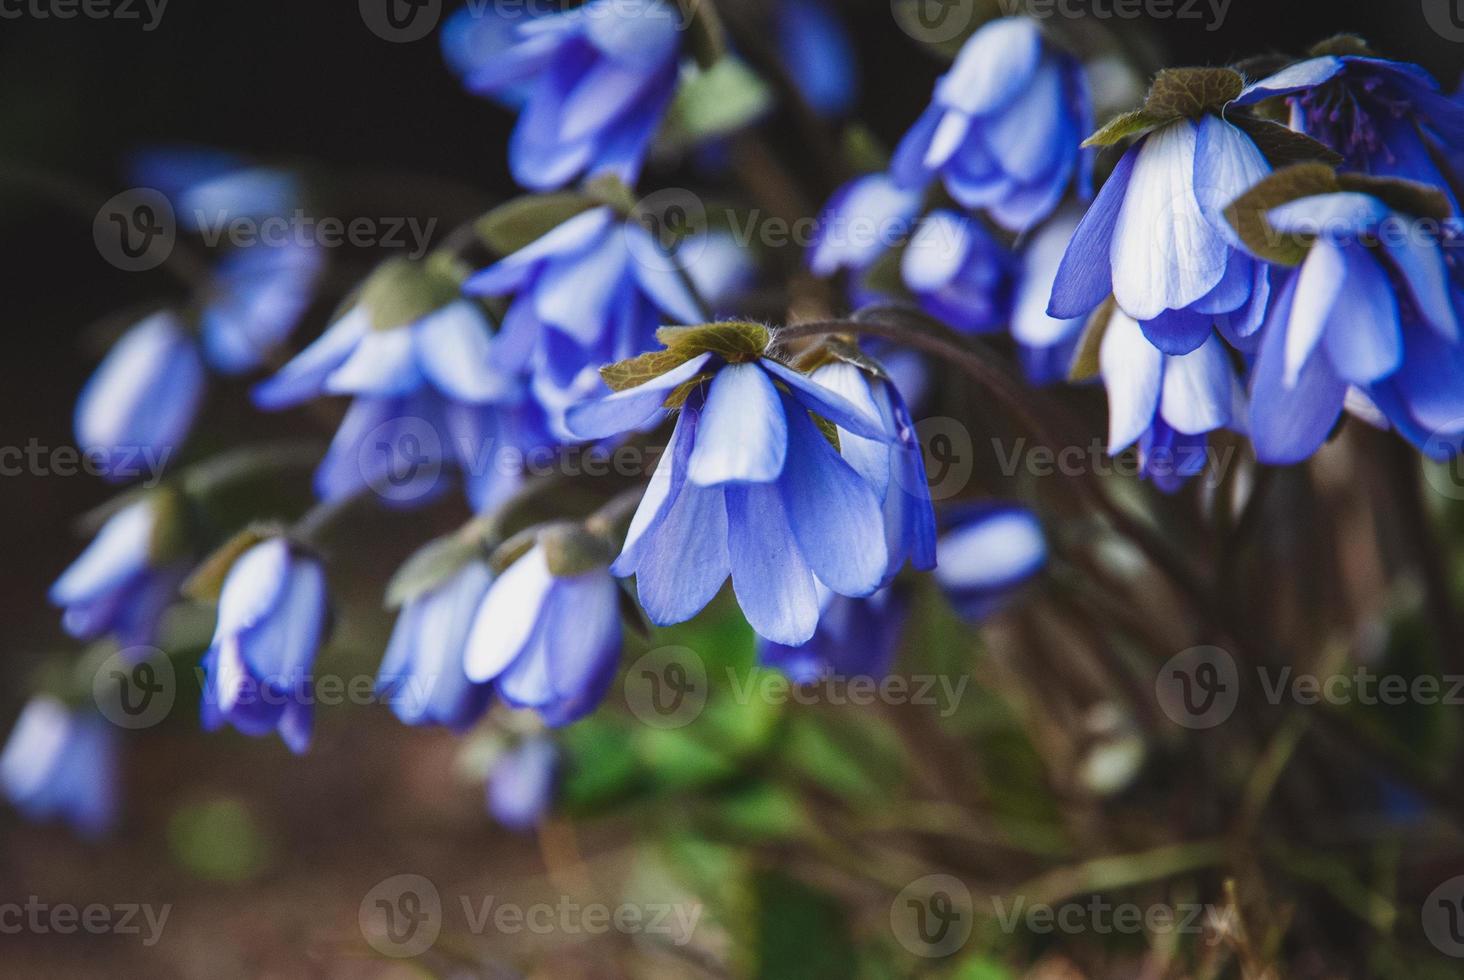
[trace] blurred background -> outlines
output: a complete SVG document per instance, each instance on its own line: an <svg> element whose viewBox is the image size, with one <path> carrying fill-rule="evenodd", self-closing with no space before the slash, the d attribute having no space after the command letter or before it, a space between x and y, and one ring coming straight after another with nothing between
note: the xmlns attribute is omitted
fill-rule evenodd
<svg viewBox="0 0 1464 980"><path fill-rule="evenodd" d="M734 894L736 847L683 856L715 891L700 891L718 918L707 947L606 949L599 936L453 935L463 923L458 896L531 902L600 894L608 883L647 878L666 895L657 868L632 845L631 830L673 795L593 821L555 821L538 834L509 834L483 812L481 773L464 766L458 739L399 725L383 708L324 710L318 740L308 757L293 759L277 741L201 735L189 710L126 741L124 819L117 835L91 844L0 810L0 903L39 894L54 902L171 905L162 939L150 947L132 935L0 935L0 970L15 976L412 976L417 975L656 976L743 974L793 978L854 976L850 937L889 926L842 912L853 901L834 884L820 890L803 876L762 875ZM0 443L68 446L74 398L119 325L115 315L178 288L163 271L127 274L103 261L92 241L91 218L101 201L124 188L127 154L156 144L193 143L301 166L332 191L332 214L416 217L435 221L439 235L513 194L504 154L510 114L465 93L443 64L435 35L412 43L388 43L368 30L355 5L253 0L171 0L151 31L135 20L40 18L0 0L0 234L8 347L0 362ZM1264 52L1294 53L1335 32L1359 32L1381 51L1417 60L1451 86L1464 64L1463 49L1428 30L1419 0L1233 0L1214 31L1198 20L1124 22L1118 30L1152 44L1166 65L1217 64ZM0 477L0 609L9 674L18 680L66 645L44 591L82 546L72 522L111 493L98 479L31 475ZM859 115L891 145L923 107L942 61L893 28L887 2L838 3L856 41L864 74ZM356 922L363 900L377 884L402 873L426 876L441 892L448 924L430 955L408 967L373 954ZM344 598L342 639L360 673L373 672L389 621L376 600L393 567L427 534L399 516L374 523L370 548L339 542L363 571L358 594ZM261 433L297 434L305 417L254 418L240 385L215 384L196 450L226 443L237 422ZM1056 940L961 968L971 980L1005 978L1001 962L1029 962L1039 976L1136 976L1119 956L1103 970L1075 972ZM710 616L699 634L656 637L750 662L752 637L727 617ZM918 756L933 745L920 731L931 720L912 711L885 721L894 740ZM986 757L1010 783L1024 781L1041 746ZM839 826L815 821L834 864L878 857L839 847ZM963 756L929 754L926 778L959 780ZM0 728L7 728L25 699L23 684L0 687ZM1366 975L1349 957L1322 954L1313 975ZM880 776L854 767L852 794L881 794ZM802 837L766 870L817 848ZM378 255L348 258L343 276L364 272ZM745 816L755 836L770 834L752 801ZM770 738L744 717L732 738ZM697 779L735 778L700 760ZM460 516L449 509L430 518L445 529ZM987 848L974 826L966 847ZM851 724L855 707L831 724ZM878 760L878 746L854 754Z"/></svg>

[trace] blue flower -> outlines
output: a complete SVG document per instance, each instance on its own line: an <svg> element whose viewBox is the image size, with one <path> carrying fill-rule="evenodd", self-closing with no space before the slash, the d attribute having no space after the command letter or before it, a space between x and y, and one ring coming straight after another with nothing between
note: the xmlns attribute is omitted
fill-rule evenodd
<svg viewBox="0 0 1464 980"><path fill-rule="evenodd" d="M621 577L635 575L641 604L654 624L667 625L689 620L712 600L730 574L738 601L751 626L767 640L798 646L812 638L819 616L816 582L841 595L868 596L884 581L889 563L879 495L836 451L809 413L814 412L846 431L868 439L886 440L884 426L833 391L773 360L747 355L731 362L708 351L647 382L571 409L566 422L581 438L602 438L638 427L657 415L670 394L695 380L678 417L669 446L647 488L613 572Z"/></svg>
<svg viewBox="0 0 1464 980"><path fill-rule="evenodd" d="M1026 375L1034 384L1043 385L1063 381L1067 376L1088 315L1056 319L1048 314L1047 309L1060 264L1081 218L1081 208L1065 207L1035 231L1022 249L1019 258L1020 268L1011 317L1011 333L1018 345Z"/></svg>
<svg viewBox="0 0 1464 980"><path fill-rule="evenodd" d="M950 72L938 82L932 103L899 145L890 171L905 188L922 187L939 174L952 197L968 208L982 208L1002 227L1019 232L1041 220L1057 206L1071 184L1084 199L1091 193L1092 153L1079 147L1092 125L1092 110L1080 63L1048 43L1033 20L1013 16L986 24L966 42Z"/></svg>
<svg viewBox="0 0 1464 980"><path fill-rule="evenodd" d="M536 736L525 739L502 754L494 763L487 782L487 806L494 818L510 829L523 832L531 831L542 822L553 804L560 763L560 752L551 738Z"/></svg>
<svg viewBox="0 0 1464 980"><path fill-rule="evenodd" d="M745 256L735 247L729 255L726 239L707 235L685 241L675 257L665 256L649 232L637 224L618 220L609 208L600 207L576 215L536 241L469 278L463 289L470 295L514 298L504 319L502 369L530 373L542 401L557 407L563 399L557 392L572 391L587 371L592 375L599 365L632 357L652 346L656 328L667 320L680 323L700 321L702 312L676 271L680 262L695 283L726 291L747 271Z"/></svg>
<svg viewBox="0 0 1464 980"><path fill-rule="evenodd" d="M172 602L187 571L187 564L171 540L170 524L177 520L171 496L158 492L131 504L110 517L93 541L50 588L50 602L65 609L62 624L69 634L86 642L111 633L122 648L154 645L160 620Z"/></svg>
<svg viewBox="0 0 1464 980"><path fill-rule="evenodd" d="M31 821L61 819L85 837L99 837L110 831L116 822L118 798L118 748L115 730L101 717L93 712L69 708L54 696L35 696L24 708L0 756L0 783L8 799Z"/></svg>
<svg viewBox="0 0 1464 980"><path fill-rule="evenodd" d="M455 297L455 284L428 286L442 294L423 298L415 309L393 304L391 299L423 288L410 262L385 265L365 286L362 299L281 370L253 390L256 404L265 409L282 409L324 394L351 395L354 401L316 475L316 493L323 500L339 500L369 488L395 503L419 503L437 487L443 463L453 459L468 476L468 496L476 507L487 507L505 493L516 477L488 457L507 445L524 450L549 439L540 414L526 399L523 384L495 364L499 346L486 315L471 301Z"/></svg>
<svg viewBox="0 0 1464 980"><path fill-rule="evenodd" d="M1453 279L1439 240L1370 194L1346 191L1299 198L1268 211L1267 220L1277 231L1306 235L1313 241L1300 267L1287 273L1269 313L1252 377L1250 426L1258 460L1280 465L1305 460L1322 445L1341 413L1350 386L1362 390L1403 434L1435 456L1451 456L1458 436L1464 435L1464 345L1460 345L1459 324L1464 292Z"/></svg>
<svg viewBox="0 0 1464 980"><path fill-rule="evenodd" d="M818 220L807 258L808 268L817 276L830 277L845 269L861 277L890 249L906 240L913 230L924 195L920 189L901 189L888 174L873 174L857 178L842 186L827 203ZM851 288L855 305L863 305L873 296L856 281Z"/></svg>
<svg viewBox="0 0 1464 980"><path fill-rule="evenodd" d="M489 685L472 683L465 674L464 659L469 629L493 578L487 566L481 561L470 562L444 582L407 603L399 617L379 672L377 688L380 694L389 696L394 713L409 725L434 724L464 732L486 711L492 693Z"/></svg>
<svg viewBox="0 0 1464 980"><path fill-rule="evenodd" d="M858 96L859 76L858 65L852 41L842 22L823 0L780 0L774 13L776 37L783 63L804 97L817 113L831 117L843 116L851 111Z"/></svg>
<svg viewBox="0 0 1464 980"><path fill-rule="evenodd" d="M841 456L865 479L881 501L888 559L884 583L891 581L907 562L916 569L927 570L935 566L935 520L920 441L909 412L895 384L888 378L876 377L850 363L834 359L811 372L811 379L838 393L866 417L880 419L884 439L869 439L841 428L837 430Z"/></svg>
<svg viewBox="0 0 1464 980"><path fill-rule="evenodd" d="M902 256L903 281L928 312L963 332L983 332L998 329L1008 318L1011 305L1014 265L1011 255L973 219L944 209L927 214Z"/></svg>
<svg viewBox="0 0 1464 980"><path fill-rule="evenodd" d="M520 109L534 91L535 77L527 76L515 83L501 83L497 77L500 63L517 43L519 27L527 20L541 14L530 4L512 11L506 10L493 3L473 3L454 12L443 24L440 37L443 56L450 70L459 77L465 87L479 91L509 108ZM480 73L488 84L479 84L476 80Z"/></svg>
<svg viewBox="0 0 1464 980"><path fill-rule="evenodd" d="M86 451L98 454L103 475L114 483L141 475L144 463L155 472L175 453L193 426L205 389L205 372L196 344L173 313L160 311L132 327L110 351L85 386L76 405L74 424L78 444Z"/></svg>
<svg viewBox="0 0 1464 980"><path fill-rule="evenodd" d="M1166 353L1183 354L1200 347L1217 324L1230 336L1242 341L1258 330L1269 293L1267 266L1244 253L1222 210L1271 171L1254 141L1239 128L1211 113L1197 120L1179 119L1141 137L1123 156L1078 227L1059 267L1048 312L1059 321L1084 316L1113 293L1120 309L1139 322L1149 340Z"/></svg>
<svg viewBox="0 0 1464 980"><path fill-rule="evenodd" d="M313 725L313 664L325 634L328 616L325 574L319 561L302 553L283 538L273 537L251 547L234 562L223 583L215 632L202 664L205 672L201 713L204 730L213 731L228 723L244 734L257 737L277 731L288 747L298 754L308 749Z"/></svg>
<svg viewBox="0 0 1464 980"><path fill-rule="evenodd" d="M476 36L474 43L486 43L487 58L473 53L464 83L477 94L497 95L508 89L510 99L525 98L510 144L509 161L514 178L525 187L542 191L561 187L581 175L612 173L633 185L674 92L679 70L681 40L676 9L662 0L590 0L582 6L559 13L524 18L510 30L506 48L493 29Z"/></svg>
<svg viewBox="0 0 1464 980"><path fill-rule="evenodd" d="M301 181L295 174L276 168L254 164L234 154L200 147L177 146L155 148L135 155L129 168L133 184L157 190L170 201L181 228L211 236L221 234L234 221L247 220L257 224L268 218L291 215L304 197Z"/></svg>
<svg viewBox="0 0 1464 980"><path fill-rule="evenodd" d="M1109 453L1116 455L1138 441L1142 473L1167 493L1176 490L1188 478L1201 473L1207 461L1207 434L1217 429L1241 425L1244 418L1239 384L1224 344L1213 333L1197 349L1185 354L1164 354L1150 343L1134 320L1116 308L1110 316L1100 347L1100 367L1109 400Z"/></svg>
<svg viewBox="0 0 1464 980"><path fill-rule="evenodd" d="M476 611L468 637L464 662L468 678L477 683L489 683L509 705L537 710L548 724L558 726L573 722L596 708L613 680L622 646L618 587L608 569L602 568L560 576L551 569L547 548L541 541L513 563L492 584Z"/></svg>
<svg viewBox="0 0 1464 980"><path fill-rule="evenodd" d="M288 241L279 245L256 244L231 251L219 262L201 313L201 331L204 353L210 366L221 373L238 374L257 369L286 341L312 302L315 284L324 263L321 249Z"/></svg>
<svg viewBox="0 0 1464 980"><path fill-rule="evenodd" d="M1380 176L1392 176L1430 184L1449 193L1456 213L1460 207L1454 189L1463 173L1446 174L1438 159L1464 154L1464 105L1442 92L1437 81L1417 65L1369 56L1348 54L1322 56L1299 62L1247 87L1236 103L1247 106L1274 97L1285 97L1291 108L1291 127L1313 137L1340 153L1347 168Z"/></svg>
<svg viewBox="0 0 1464 980"><path fill-rule="evenodd" d="M1046 563L1047 549L1040 523L1029 510L1013 504L986 504L969 508L956 518L952 528L938 541L939 564L934 574L937 581L959 613L970 621L979 621L991 615L1008 602L1019 587L1038 573Z"/></svg>
<svg viewBox="0 0 1464 980"><path fill-rule="evenodd" d="M866 598L841 597L820 586L821 612L817 629L812 639L802 646L790 646L764 641L759 646L759 663L780 670L797 683L811 683L827 676L882 678L888 674L895 657L908 610L908 601L891 588L883 589Z"/></svg>

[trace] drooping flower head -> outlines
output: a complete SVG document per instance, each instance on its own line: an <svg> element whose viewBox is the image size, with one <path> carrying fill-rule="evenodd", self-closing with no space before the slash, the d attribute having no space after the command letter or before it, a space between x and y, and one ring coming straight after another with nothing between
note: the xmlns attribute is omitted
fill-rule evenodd
<svg viewBox="0 0 1464 980"><path fill-rule="evenodd" d="M257 369L287 341L313 300L315 286L324 265L323 249L289 239L278 244L259 242L227 252L215 268L214 277L200 312L200 330L205 358L212 369L225 374L239 374Z"/></svg>
<svg viewBox="0 0 1464 980"><path fill-rule="evenodd" d="M582 175L615 174L630 184L635 181L677 84L682 37L675 5L664 0L593 0L559 13L526 16L525 8L501 12L480 4L480 16L513 19L507 30L480 29L448 50L464 74L464 84L477 94L499 96L507 90L511 100L524 100L509 148L510 167L516 182L530 189L547 190L562 187Z"/></svg>
<svg viewBox="0 0 1464 980"><path fill-rule="evenodd" d="M527 551L513 561L489 587L476 610L467 639L464 662L468 679L476 683L492 683L493 690L509 705L536 710L548 725L569 724L597 708L613 678L622 647L618 586L608 567L612 551L600 538L573 524L544 528L534 538Z"/></svg>
<svg viewBox="0 0 1464 980"><path fill-rule="evenodd" d="M987 23L966 42L950 72L939 80L932 103L900 144L891 167L892 176L904 188L920 188L939 175L950 195L966 207L984 209L998 225L1013 231L1023 231L1049 215L1072 185L1083 199L1091 193L1092 154L1079 146L1092 127L1092 112L1086 83L1079 62L1047 41L1033 19L1010 16Z"/></svg>
<svg viewBox="0 0 1464 980"><path fill-rule="evenodd" d="M811 683L827 676L884 678L889 672L895 657L908 611L908 600L893 588L885 588L865 598L852 598L836 595L820 585L821 612L817 629L811 640L800 646L788 646L763 640L758 647L759 663L780 670L795 683Z"/></svg>
<svg viewBox="0 0 1464 980"><path fill-rule="evenodd" d="M184 539L181 497L171 491L158 490L124 507L108 519L86 550L61 574L48 593L51 603L64 608L63 625L68 633L85 642L111 634L123 649L156 644L159 622L172 602L187 571L187 548Z"/></svg>
<svg viewBox="0 0 1464 980"><path fill-rule="evenodd" d="M1291 127L1318 140L1340 153L1347 168L1365 173L1407 179L1435 186L1449 195L1457 213L1460 175L1440 162L1464 154L1464 106L1444 92L1434 78L1418 65L1375 57L1358 38L1341 37L1318 46L1314 56L1249 85L1237 100L1239 105L1253 105L1271 98L1285 98L1291 110Z"/></svg>
<svg viewBox="0 0 1464 980"><path fill-rule="evenodd" d="M106 834L116 822L118 798L118 751L116 730L96 712L70 707L50 695L39 695L26 704L0 755L0 784L7 798L31 821L63 820L81 835L94 838Z"/></svg>
<svg viewBox="0 0 1464 980"><path fill-rule="evenodd" d="M1290 153L1325 152L1323 147L1273 124L1225 107L1242 90L1241 76L1228 70L1188 69L1161 72L1143 108L1112 121L1092 139L1106 144L1138 131L1144 133L1124 154L1076 230L1058 270L1048 313L1060 321L1085 315L1112 294L1121 310L1140 324L1148 340L1168 354L1183 354L1198 348L1216 327L1242 345L1258 329L1269 292L1268 268L1245 253L1223 215L1224 209L1272 170L1253 133Z"/></svg>
<svg viewBox="0 0 1464 980"><path fill-rule="evenodd" d="M486 785L488 809L494 818L510 829L522 832L531 831L540 824L552 806L561 762L559 749L551 738L541 735L526 738L508 749L495 760Z"/></svg>
<svg viewBox="0 0 1464 980"><path fill-rule="evenodd" d="M960 614L973 623L985 619L1009 602L1019 587L1038 573L1046 565L1047 549L1041 526L1034 514L1019 505L994 503L974 506L953 517L951 529L942 536L938 544L939 564L934 574L937 581Z"/></svg>
<svg viewBox="0 0 1464 980"><path fill-rule="evenodd" d="M254 400L262 409L283 409L325 394L353 396L354 401L316 474L316 494L323 500L339 500L370 488L392 503L417 504L438 488L443 462L455 461L467 477L468 498L478 507L487 506L518 482L516 475L493 463L492 452L507 443L524 449L549 442L542 421L519 382L496 368L493 352L498 343L486 314L474 303L460 296L458 277L441 263L391 260L378 269L363 287L356 302L315 341L275 375L255 388Z"/></svg>
<svg viewBox="0 0 1464 980"><path fill-rule="evenodd" d="M129 178L134 186L158 191L169 201L181 229L213 237L222 234L233 222L248 221L257 226L266 219L289 216L303 203L305 189L299 176L285 169L255 162L225 151L200 146L156 146L135 154L129 164Z"/></svg>
<svg viewBox="0 0 1464 980"><path fill-rule="evenodd" d="M820 614L816 582L843 596L872 594L886 578L889 561L879 495L837 451L815 416L859 437L881 441L888 439L881 422L836 393L764 354L770 337L764 327L743 322L662 331L667 348L605 370L616 394L571 408L566 423L583 438L602 438L639 427L669 406L680 408L671 442L655 471L612 571L621 576L635 575L641 603L653 622L663 626L688 620L711 601L730 574L737 599L754 631L775 642L798 646L812 637Z"/></svg>
<svg viewBox="0 0 1464 980"><path fill-rule="evenodd" d="M881 501L888 558L884 583L888 584L907 563L919 571L935 567L935 520L920 442L912 419L898 388L882 366L852 346L841 341L831 341L812 353L813 359L799 361L812 379L844 397L865 415L879 420L884 433L884 439L870 439L835 426L841 455L865 480Z"/></svg>
<svg viewBox="0 0 1464 980"><path fill-rule="evenodd" d="M1012 255L974 219L948 210L936 210L924 218L903 254L901 264L904 283L928 312L963 332L981 333L997 329L1010 317L1014 266Z"/></svg>
<svg viewBox="0 0 1464 980"><path fill-rule="evenodd" d="M888 174L870 174L845 183L828 201L820 215L807 257L808 268L816 275L828 278L846 270L853 278L848 288L854 305L867 305L875 293L862 280L886 252L907 240L914 231L923 196L921 189L902 189Z"/></svg>
<svg viewBox="0 0 1464 980"><path fill-rule="evenodd" d="M74 424L77 441L82 450L98 454L105 478L113 482L123 482L158 470L178 452L192 427L205 391L205 372L198 348L177 316L167 311L153 314L130 329L112 349L84 387L76 405Z"/></svg>
<svg viewBox="0 0 1464 980"><path fill-rule="evenodd" d="M1060 319L1049 316L1047 309L1062 259L1082 216L1081 208L1069 205L1063 208L1036 230L1023 245L1020 252L1018 278L1011 314L1011 333L1018 346L1025 373L1032 383L1041 385L1059 382L1067 377L1088 314Z"/></svg>
<svg viewBox="0 0 1464 980"><path fill-rule="evenodd" d="M229 566L220 591L216 629L203 661L205 675L201 716L205 730L214 731L227 723L248 736L263 736L277 731L290 750L302 754L309 746L313 724L315 658L325 637L328 616L325 574L319 561L282 537L269 537L249 547Z"/></svg>
<svg viewBox="0 0 1464 980"><path fill-rule="evenodd" d="M468 561L450 577L406 603L398 619L379 672L377 690L388 698L396 716L409 725L435 724L463 732L485 712L491 697L491 686L469 681L463 664L470 627L493 578L484 561Z"/></svg>
<svg viewBox="0 0 1464 980"><path fill-rule="evenodd" d="M1464 290L1444 251L1451 231L1443 218L1450 208L1443 195L1415 184L1332 173L1322 167L1298 167L1279 173L1236 204L1237 222L1260 253L1289 264L1268 315L1251 382L1251 433L1259 460L1279 464L1298 462L1316 452L1336 423L1350 388L1362 391L1405 436L1436 457L1452 455L1464 433L1464 349L1459 332Z"/></svg>
<svg viewBox="0 0 1464 980"><path fill-rule="evenodd" d="M1141 473L1166 492L1174 492L1189 478L1201 474L1207 461L1207 434L1219 428L1243 427L1243 402L1239 382L1224 345L1213 333L1197 349L1185 354L1164 354L1147 340L1137 323L1115 306L1108 319L1099 352L1100 367L1109 402L1109 453L1115 455L1138 442Z"/></svg>

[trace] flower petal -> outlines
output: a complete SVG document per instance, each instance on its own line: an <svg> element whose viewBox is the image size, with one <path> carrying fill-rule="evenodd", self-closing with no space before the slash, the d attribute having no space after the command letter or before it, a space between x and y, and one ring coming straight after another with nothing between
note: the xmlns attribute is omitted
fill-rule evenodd
<svg viewBox="0 0 1464 980"><path fill-rule="evenodd" d="M815 632L820 611L812 572L800 553L792 535L780 488L770 484L731 485L725 489L729 529L728 546L734 590L747 621L759 635L776 642L797 646L807 642Z"/></svg>
<svg viewBox="0 0 1464 980"><path fill-rule="evenodd" d="M788 441L788 427L777 391L766 373L755 363L728 364L713 379L698 425L689 468L689 480L702 487L736 482L765 483L775 480L783 470Z"/></svg>

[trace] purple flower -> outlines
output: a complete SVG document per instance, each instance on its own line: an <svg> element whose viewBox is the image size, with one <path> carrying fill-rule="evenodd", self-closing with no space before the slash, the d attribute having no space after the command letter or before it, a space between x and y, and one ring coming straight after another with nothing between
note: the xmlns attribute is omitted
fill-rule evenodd
<svg viewBox="0 0 1464 980"><path fill-rule="evenodd" d="M1200 474L1206 462L1207 432L1241 423L1243 416L1239 384L1224 345L1213 333L1195 350L1182 355L1164 354L1150 343L1134 320L1115 308L1110 318L1100 348L1100 366L1109 401L1109 453L1116 455L1138 441L1142 473L1167 492L1175 491L1187 478Z"/></svg>
<svg viewBox="0 0 1464 980"><path fill-rule="evenodd" d="M966 332L983 332L997 329L1008 319L1013 283L1013 261L1011 255L973 219L948 210L937 210L926 216L901 258L904 283L919 300L924 309L959 330Z"/></svg>
<svg viewBox="0 0 1464 980"><path fill-rule="evenodd" d="M554 742L543 735L525 739L507 750L495 761L487 783L487 805L492 816L507 828L527 833L540 824L552 806L560 765L560 753Z"/></svg>
<svg viewBox="0 0 1464 980"><path fill-rule="evenodd" d="M247 220L257 224L268 218L291 215L303 200L303 186L295 174L276 168L254 164L235 154L201 147L175 146L150 149L133 157L129 170L134 185L155 189L169 199L181 228L210 236L221 235L232 222Z"/></svg>
<svg viewBox="0 0 1464 980"><path fill-rule="evenodd" d="M256 544L238 558L228 572L223 585L215 633L203 661L205 676L201 714L205 730L212 731L227 723L249 736L261 736L277 731L291 751L302 754L309 746L313 724L313 663L324 638L328 617L325 575L319 561L300 552L285 539L276 537Z"/></svg>
<svg viewBox="0 0 1464 980"><path fill-rule="evenodd" d="M444 582L408 602L400 614L378 676L377 692L389 696L394 713L409 725L436 724L464 732L483 714L491 697L490 686L471 682L464 671L464 659L469 629L493 578L485 563L473 560Z"/></svg>
<svg viewBox="0 0 1464 980"><path fill-rule="evenodd" d="M1019 232L1041 220L1056 207L1071 184L1084 199L1090 194L1092 154L1079 146L1092 127L1092 111L1081 67L1075 59L1049 44L1034 21L1021 16L997 19L979 29L965 44L950 71L938 81L932 103L899 145L890 171L901 186L919 189L939 174L951 196L967 208L982 208L1002 227Z"/></svg>
<svg viewBox="0 0 1464 980"><path fill-rule="evenodd" d="M177 521L176 508L181 505L171 494L156 493L131 504L111 516L85 551L71 564L49 590L50 602L65 609L63 625L69 634L86 642L111 633L122 648L154 645L161 618L171 604L188 569L186 560L177 548L170 526Z"/></svg>
<svg viewBox="0 0 1464 980"><path fill-rule="evenodd" d="M525 187L538 190L558 189L583 174L614 174L633 185L677 85L681 40L676 8L663 0L591 0L583 5L563 12L522 18L507 31L507 43L496 27L477 31L469 43L483 47L450 49L467 70L464 83L477 94L524 100L510 144L509 161L514 178Z"/></svg>
<svg viewBox="0 0 1464 980"><path fill-rule="evenodd" d="M1246 106L1274 97L1284 97L1291 108L1291 127L1309 135L1342 154L1347 168L1362 172L1417 181L1440 188L1450 195L1456 213L1460 207L1454 189L1461 174L1441 170L1439 160L1464 154L1464 105L1442 92L1436 79L1417 65L1358 54L1322 56L1299 62L1247 87L1236 102Z"/></svg>
<svg viewBox="0 0 1464 980"><path fill-rule="evenodd" d="M1269 313L1251 384L1251 431L1259 460L1277 465L1305 460L1320 447L1339 418L1350 386L1362 390L1404 435L1437 457L1452 455L1464 430L1464 350L1459 333L1460 310L1464 310L1464 289L1450 269L1439 239L1368 194L1346 191L1299 198L1271 210L1266 217L1277 231L1306 235L1313 241L1300 268L1287 272Z"/></svg>
<svg viewBox="0 0 1464 980"><path fill-rule="evenodd" d="M24 708L0 756L0 783L8 799L31 821L65 820L77 833L94 838L108 833L116 822L118 799L118 749L115 730L96 713L68 707L50 695L35 696Z"/></svg>
<svg viewBox="0 0 1464 980"><path fill-rule="evenodd" d="M858 96L859 70L853 43L840 19L823 0L781 0L774 11L776 39L784 65L809 104L821 115L832 117L843 116L850 112Z"/></svg>
<svg viewBox="0 0 1464 980"><path fill-rule="evenodd" d="M112 349L84 387L76 406L74 424L78 444L86 451L99 454L105 478L120 483L143 474L156 476L188 435L201 404L205 388L205 374L198 348L174 314L160 311L132 327Z"/></svg>
<svg viewBox="0 0 1464 980"><path fill-rule="evenodd" d="M225 256L214 269L214 279L201 314L201 331L204 353L210 366L221 373L238 374L259 368L286 341L313 300L315 284L324 263L321 249L288 241L280 245L257 244L236 249Z"/></svg>
<svg viewBox="0 0 1464 980"><path fill-rule="evenodd" d="M881 423L826 387L773 360L748 354L726 358L709 352L696 355L647 382L570 410L567 425L583 438L600 438L637 428L661 412L668 395L694 381L679 414L669 446L649 484L613 570L619 576L635 575L641 604L655 624L666 625L687 621L712 600L730 574L738 601L751 626L764 638L796 646L812 638L820 613L816 582L841 595L868 596L884 581L889 563L879 494L838 453L808 413L815 412L843 430L874 441L888 439ZM735 329L720 324L708 330Z"/></svg>
<svg viewBox="0 0 1464 980"><path fill-rule="evenodd" d="M1044 567L1047 555L1045 539L1040 524L1030 511L1017 505L992 503L969 508L955 520L952 528L938 541L939 564L934 574L938 583L961 615L974 622L986 618L1008 602L1016 590Z"/></svg>
<svg viewBox="0 0 1464 980"><path fill-rule="evenodd" d="M512 706L537 710L548 724L559 726L575 721L598 706L614 675L622 647L618 586L606 567L572 574L555 574L545 544L537 543L493 582L477 609L468 636L464 661L468 678L477 683L491 682L499 695Z"/></svg>
<svg viewBox="0 0 1464 980"><path fill-rule="evenodd" d="M912 232L924 195L919 189L903 190L887 174L874 174L858 178L846 184L829 200L820 216L807 258L808 267L816 276L829 277L846 270L859 277L870 270L884 253L907 239ZM850 287L855 305L866 305L874 296L857 282Z"/></svg>
<svg viewBox="0 0 1464 980"><path fill-rule="evenodd" d="M1268 163L1248 134L1216 115L1206 114L1194 121L1183 117L1146 134L1127 150L1077 228L1059 267L1047 313L1059 321L1084 316L1113 293L1121 310L1140 323L1145 336L1165 353L1182 354L1198 348L1218 324L1237 339L1251 336L1259 326L1269 291L1266 265L1245 254L1223 215L1224 208L1271 171Z"/></svg>
<svg viewBox="0 0 1464 980"><path fill-rule="evenodd" d="M834 360L815 369L809 377L842 396L866 417L879 419L884 433L883 439L869 439L843 429L837 429L841 456L863 477L881 501L888 559L884 583L890 582L907 563L923 571L935 567L935 521L920 442L905 402L891 379L873 376L849 362Z"/></svg>
<svg viewBox="0 0 1464 980"><path fill-rule="evenodd" d="M889 587L864 598L841 597L820 586L821 612L817 629L812 639L802 646L788 646L763 640L759 646L759 663L780 670L797 683L812 683L826 676L882 678L888 674L895 657L908 610L908 601Z"/></svg>

